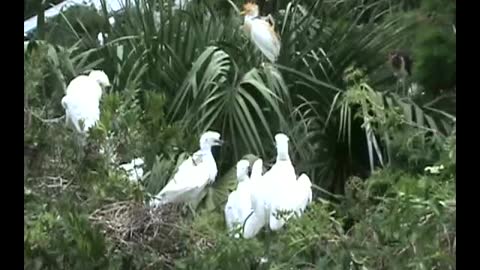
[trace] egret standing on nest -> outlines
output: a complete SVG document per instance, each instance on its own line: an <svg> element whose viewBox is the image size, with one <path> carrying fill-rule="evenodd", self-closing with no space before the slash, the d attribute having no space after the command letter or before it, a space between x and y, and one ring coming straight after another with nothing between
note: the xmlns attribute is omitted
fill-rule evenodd
<svg viewBox="0 0 480 270"><path fill-rule="evenodd" d="M163 189L155 197L150 206L156 206L171 203L197 203L200 201L200 197L207 184L213 183L217 175L217 166L211 150L213 146L219 146L223 144L223 142L220 138L221 135L217 132L211 131L207 131L200 137L200 149L189 158L182 163L173 177ZM189 205L193 213L193 208Z"/></svg>
<svg viewBox="0 0 480 270"><path fill-rule="evenodd" d="M244 5L244 10L239 14L245 15L244 26L244 30L250 37L253 42L260 50L270 62L274 63L277 59L279 55L281 46L280 39L278 35L274 30L273 21L270 16L269 23L266 19L259 16L259 6L253 3L248 3Z"/></svg>
<svg viewBox="0 0 480 270"><path fill-rule="evenodd" d="M107 75L103 71L93 70L87 75L81 75L73 79L68 86L66 90L66 95L62 98L61 103L66 112L66 125L72 125L80 135L86 135L89 129L96 124L100 117L100 101L103 89L110 86L110 82Z"/></svg>

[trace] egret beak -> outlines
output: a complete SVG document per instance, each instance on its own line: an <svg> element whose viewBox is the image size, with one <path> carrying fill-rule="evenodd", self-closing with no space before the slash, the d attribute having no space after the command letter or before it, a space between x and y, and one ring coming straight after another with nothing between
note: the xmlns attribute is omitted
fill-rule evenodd
<svg viewBox="0 0 480 270"><path fill-rule="evenodd" d="M244 10L240 12L241 17L242 16L246 14L246 11Z"/></svg>
<svg viewBox="0 0 480 270"><path fill-rule="evenodd" d="M215 145L219 145L220 146L224 144L224 141L220 139L216 139L218 140L215 140Z"/></svg>

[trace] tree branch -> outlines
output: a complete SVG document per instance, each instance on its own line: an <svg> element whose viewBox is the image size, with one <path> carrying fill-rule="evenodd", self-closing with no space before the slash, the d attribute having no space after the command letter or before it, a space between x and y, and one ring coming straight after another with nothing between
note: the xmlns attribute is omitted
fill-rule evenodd
<svg viewBox="0 0 480 270"><path fill-rule="evenodd" d="M39 116L32 111L27 109L24 109L24 112L30 113L33 116L40 121L44 123L57 123L61 121L65 118L65 115L55 118L49 119L45 119Z"/></svg>

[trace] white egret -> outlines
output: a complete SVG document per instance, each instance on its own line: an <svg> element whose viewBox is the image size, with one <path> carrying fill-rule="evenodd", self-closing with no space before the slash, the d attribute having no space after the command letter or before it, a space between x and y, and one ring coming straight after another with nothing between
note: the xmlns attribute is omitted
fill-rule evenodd
<svg viewBox="0 0 480 270"><path fill-rule="evenodd" d="M246 33L250 36L250 38L257 47L270 62L275 62L279 55L281 46L280 39L278 35L275 31L273 25L272 26L273 21L271 17L267 19L263 18L259 16L259 8L257 4L252 3L248 3L244 5L244 10L239 14L245 15L244 24L244 29Z"/></svg>
<svg viewBox="0 0 480 270"><path fill-rule="evenodd" d="M237 230L243 227L244 223L247 218L253 211L251 202L250 193L250 180L248 175L248 171L250 166L249 162L246 160L241 160L237 163L236 170L238 184L236 190L232 192L229 196L226 204L224 210L225 217L227 228L230 232ZM235 235L238 237L238 234Z"/></svg>
<svg viewBox="0 0 480 270"><path fill-rule="evenodd" d="M262 180L263 168L263 159L257 159L254 163L252 167L250 178L251 187L250 194L250 198L253 212L247 219L245 223L243 234L243 238L251 238L258 234L259 231L267 224L266 205L268 202L264 199L267 199L263 192L266 188L265 184Z"/></svg>
<svg viewBox="0 0 480 270"><path fill-rule="evenodd" d="M103 71L93 70L87 75L81 75L73 79L68 86L66 90L66 95L62 98L61 103L66 112L66 124L73 125L77 132L83 135L92 127L96 124L100 117L100 101L102 94L103 88L110 86L110 82L107 76Z"/></svg>
<svg viewBox="0 0 480 270"><path fill-rule="evenodd" d="M250 178L252 181L256 181L256 180L261 178L263 174L263 160L259 158L253 163L251 171Z"/></svg>
<svg viewBox="0 0 480 270"><path fill-rule="evenodd" d="M310 178L304 173L303 172L297 180L297 187L296 192L297 204L295 208L295 211L298 216L301 216L305 210L308 204L310 204L312 200L312 192L311 188L312 184Z"/></svg>
<svg viewBox="0 0 480 270"><path fill-rule="evenodd" d="M155 197L151 204L152 206L156 206L171 203L185 203L198 202L200 198L201 193L207 185L213 182L217 175L217 166L211 150L212 146L219 146L223 143L218 132L211 131L207 131L200 137L200 150L199 150L181 164L173 177L168 183Z"/></svg>
<svg viewBox="0 0 480 270"><path fill-rule="evenodd" d="M252 188L251 195L252 206L254 210L253 214L246 220L244 231L244 238L254 237L264 226L268 224L271 230L278 230L284 226L285 222L296 214L300 216L312 199L311 182L307 174L302 174L297 180L295 170L290 160L288 152L288 146L289 138L284 134L280 133L275 136L277 155L275 164L262 176L263 164L261 158L254 163L252 170L251 177Z"/></svg>
<svg viewBox="0 0 480 270"><path fill-rule="evenodd" d="M297 201L295 192L297 184L295 170L291 162L288 151L288 145L289 139L284 133L280 133L275 136L275 138L277 153L276 161L270 170L265 173L262 180L265 184L261 195L265 197L265 200L269 200L265 203L269 217L269 225L271 230L277 230L282 228L288 218L282 217L280 212L289 211L295 211Z"/></svg>

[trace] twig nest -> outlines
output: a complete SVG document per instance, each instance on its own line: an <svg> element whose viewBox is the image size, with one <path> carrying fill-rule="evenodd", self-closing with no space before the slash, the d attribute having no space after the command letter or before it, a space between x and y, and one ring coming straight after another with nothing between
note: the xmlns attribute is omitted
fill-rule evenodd
<svg viewBox="0 0 480 270"><path fill-rule="evenodd" d="M153 250L161 254L164 260L172 262L173 258L180 252L181 225L180 224L181 218L180 211L176 205L166 205L156 208L150 208L138 202L130 201L123 201L110 204L96 210L89 216L93 224L101 226L106 238L117 244L120 248L137 249L141 248L146 249Z"/></svg>

